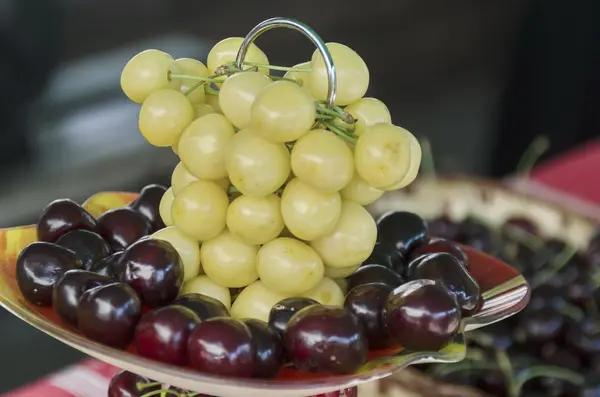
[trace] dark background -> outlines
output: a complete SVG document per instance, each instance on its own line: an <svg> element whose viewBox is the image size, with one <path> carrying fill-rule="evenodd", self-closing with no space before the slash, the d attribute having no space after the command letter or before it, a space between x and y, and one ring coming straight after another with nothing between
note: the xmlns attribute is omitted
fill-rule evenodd
<svg viewBox="0 0 600 397"><path fill-rule="evenodd" d="M213 43L228 36L244 36L256 23L273 16L294 17L312 26L325 40L346 43L356 50L369 65L371 76L370 96L379 97L389 106L394 122L431 141L438 171L461 172L499 177L512 173L522 153L536 135L545 134L551 140L550 156L600 135L598 111L600 86L600 3L595 0L556 1L552 0L336 0L207 2L192 0L0 0L0 228L34 221L40 208L53 199L64 197L82 200L98 190L136 190L150 182L167 183L177 158L167 149L150 148L137 131L137 106L126 99L119 89L119 73L129 57L146 48L160 48L176 57L193 57L203 61ZM80 354L45 336L0 309L0 392L8 390L82 358ZM312 51L310 43L295 32L280 30L263 35L257 42L274 64L291 65L308 59Z"/></svg>

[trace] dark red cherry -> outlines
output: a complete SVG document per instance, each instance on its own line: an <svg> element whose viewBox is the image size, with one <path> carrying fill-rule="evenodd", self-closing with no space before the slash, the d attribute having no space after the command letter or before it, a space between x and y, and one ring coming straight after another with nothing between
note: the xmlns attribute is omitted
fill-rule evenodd
<svg viewBox="0 0 600 397"><path fill-rule="evenodd" d="M527 310L522 317L520 316L519 330L523 331L528 342L543 343L555 340L561 335L566 324L563 316L551 307L548 307L537 310Z"/></svg>
<svg viewBox="0 0 600 397"><path fill-rule="evenodd" d="M310 298L294 297L290 298L285 298L274 305L270 311L268 324L278 333L282 338L292 316L300 310L313 305L320 305L320 303Z"/></svg>
<svg viewBox="0 0 600 397"><path fill-rule="evenodd" d="M410 350L417 351L436 351L448 344L458 332L461 318L461 312L455 296L439 283L429 280L416 280L403 285L395 290L389 297L383 312L383 317L391 338L398 344Z"/></svg>
<svg viewBox="0 0 600 397"><path fill-rule="evenodd" d="M539 233L537 225L535 224L529 219L522 217L512 217L507 219L502 227L502 231L508 235L512 236L516 233L522 232L526 233L530 235L538 235Z"/></svg>
<svg viewBox="0 0 600 397"><path fill-rule="evenodd" d="M144 186L137 199L128 206L142 215L143 215L150 224L153 232L166 227L160 216L159 209L160 202L167 189L163 186L155 184Z"/></svg>
<svg viewBox="0 0 600 397"><path fill-rule="evenodd" d="M88 230L80 229L68 232L59 238L55 243L75 252L76 257L81 263L84 269L89 270L94 263L108 256L111 252L111 246L98 234Z"/></svg>
<svg viewBox="0 0 600 397"><path fill-rule="evenodd" d="M468 217L459 224L459 229L458 242L472 247L477 250L485 252L491 252L494 244L491 231L489 230L487 226L476 220Z"/></svg>
<svg viewBox="0 0 600 397"><path fill-rule="evenodd" d="M117 267L124 269L121 281L130 285L140 296L145 305L152 307L160 307L171 303L177 296L183 282L184 268L178 253L169 242L149 238L140 240L128 247L120 258Z"/></svg>
<svg viewBox="0 0 600 397"><path fill-rule="evenodd" d="M200 319L202 321L217 317L230 317L230 314L227 308L221 301L206 295L195 293L189 293L180 296L173 301L173 305L178 305L183 306L193 311Z"/></svg>
<svg viewBox="0 0 600 397"><path fill-rule="evenodd" d="M590 356L600 355L600 323L596 318L588 317L577 323L571 324L568 328L566 335L567 345L572 349L583 355Z"/></svg>
<svg viewBox="0 0 600 397"><path fill-rule="evenodd" d="M44 208L37 224L37 237L39 241L55 242L58 238L72 230L83 229L94 231L96 228L96 221L93 216L86 211L80 204L68 199L60 199L52 202Z"/></svg>
<svg viewBox="0 0 600 397"><path fill-rule="evenodd" d="M405 258L396 250L392 247L386 246L377 242L370 256L363 262L363 266L374 264L384 266L389 268L400 274L404 274L406 270L407 262Z"/></svg>
<svg viewBox="0 0 600 397"><path fill-rule="evenodd" d="M380 283L388 285L393 289L404 283L404 278L394 271L386 267L379 265L366 265L360 267L357 271L348 277L348 281L347 290L349 291L358 285L376 283Z"/></svg>
<svg viewBox="0 0 600 397"><path fill-rule="evenodd" d="M97 273L97 274L109 277L114 280L118 280L122 277L124 268L119 268L119 260L124 251L120 251L107 256L91 265L90 271Z"/></svg>
<svg viewBox="0 0 600 397"><path fill-rule="evenodd" d="M146 313L142 316L136 328L134 340L137 351L140 355L173 365L185 365L187 362L187 341L191 333L200 322L200 318L191 310L182 306L172 305L153 310Z"/></svg>
<svg viewBox="0 0 600 397"><path fill-rule="evenodd" d="M457 298L459 304L463 311L471 311L475 309L479 303L480 293L479 286L472 276L468 272L457 258L450 254L446 253L437 253L418 258L409 264L407 276L409 280L426 279L435 280L452 292Z"/></svg>
<svg viewBox="0 0 600 397"><path fill-rule="evenodd" d="M108 388L108 397L140 397L144 395L161 389L160 385L155 385L157 383L146 378L127 371L123 371L112 378Z"/></svg>
<svg viewBox="0 0 600 397"><path fill-rule="evenodd" d="M544 345L540 350L540 355L548 364L567 368L573 371L578 371L582 367L582 363L580 357L567 349L558 345L557 343L551 342Z"/></svg>
<svg viewBox="0 0 600 397"><path fill-rule="evenodd" d="M456 241L459 236L459 227L457 223L453 221L447 216L443 216L430 220L428 223L428 229L431 236L433 236L449 240Z"/></svg>
<svg viewBox="0 0 600 397"><path fill-rule="evenodd" d="M595 271L600 271L600 227L598 227L595 233L590 240L587 248L585 252L585 257L591 269Z"/></svg>
<svg viewBox="0 0 600 397"><path fill-rule="evenodd" d="M139 213L129 208L120 208L107 211L98 218L98 224L97 229L100 234L111 246L114 251L119 251L123 250L141 238L150 234L151 231L149 222Z"/></svg>
<svg viewBox="0 0 600 397"><path fill-rule="evenodd" d="M302 309L292 317L285 332L283 340L286 354L295 367L303 371L318 372L326 372L336 374L350 374L359 369L365 362L368 349L368 343L358 319L346 309L330 306L313 305Z"/></svg>
<svg viewBox="0 0 600 397"><path fill-rule="evenodd" d="M346 309L356 316L360 321L365 331L368 341L369 349L380 349L389 347L392 343L383 320L383 310L393 289L389 286L385 284L376 283L358 285L349 291L345 299L344 305Z"/></svg>
<svg viewBox="0 0 600 397"><path fill-rule="evenodd" d="M428 240L428 230L426 222L420 217L414 213L402 211L398 211L383 215L377 222L378 233L377 240L384 245L397 249L400 253L405 254Z"/></svg>
<svg viewBox="0 0 600 397"><path fill-rule="evenodd" d="M24 248L17 258L16 265L16 279L20 290L26 300L34 304L42 306L48 306L52 304L52 295L53 289L56 283L67 271L80 268L80 262L77 260L74 252L68 249L52 243L44 242L33 242Z"/></svg>
<svg viewBox="0 0 600 397"><path fill-rule="evenodd" d="M61 319L70 326L77 327L78 323L77 311L79 305L79 301L84 292L90 289L100 286L109 284L115 281L107 277L85 270L69 270L58 280L53 290L53 295L52 300L54 309Z"/></svg>
<svg viewBox="0 0 600 397"><path fill-rule="evenodd" d="M410 261L427 254L440 253L447 253L452 255L461 262L464 267L468 269L468 258L466 254L458 244L451 241L438 238L433 238L426 243L416 248L410 252L409 257Z"/></svg>
<svg viewBox="0 0 600 397"><path fill-rule="evenodd" d="M276 377L284 362L284 357L282 341L278 333L265 322L255 319L246 319L242 321L249 327L255 350L254 369L253 376L259 378L263 378L267 379Z"/></svg>
<svg viewBox="0 0 600 397"><path fill-rule="evenodd" d="M592 299L597 288L593 281L592 277L586 272L582 272L580 271L575 279L567 285L565 285L566 291L566 296L569 302L573 304L585 307L586 303Z"/></svg>
<svg viewBox="0 0 600 397"><path fill-rule="evenodd" d="M141 302L137 294L129 285L121 283L113 283L107 285L96 287L86 291L81 297L77 313L78 321L78 327L84 335L93 340L112 347L121 348L127 347L133 340L135 329L141 315Z"/></svg>
<svg viewBox="0 0 600 397"><path fill-rule="evenodd" d="M254 374L255 362L255 352L251 333L249 327L241 321L233 318L213 318L199 324L189 337L188 344L188 356L191 366L199 371L216 375L243 378L249 378Z"/></svg>

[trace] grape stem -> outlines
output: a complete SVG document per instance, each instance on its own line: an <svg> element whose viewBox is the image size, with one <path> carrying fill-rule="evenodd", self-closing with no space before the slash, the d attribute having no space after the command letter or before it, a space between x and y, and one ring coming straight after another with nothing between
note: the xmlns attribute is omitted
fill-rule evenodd
<svg viewBox="0 0 600 397"><path fill-rule="evenodd" d="M161 395L159 396L164 397L170 394L175 396L177 397L181 397L180 393L174 390L168 389L159 389L161 390L156 390L142 395L141 397L149 397Z"/></svg>
<svg viewBox="0 0 600 397"><path fill-rule="evenodd" d="M515 386L517 386L514 374L514 370L510 359L505 351L500 349L495 349L495 356L498 367L503 375L505 382L506 387L509 397L519 397L520 390Z"/></svg>
<svg viewBox="0 0 600 397"><path fill-rule="evenodd" d="M356 143L357 139L355 136L337 127L330 122L321 119L320 123L332 132L345 139L354 144Z"/></svg>
<svg viewBox="0 0 600 397"><path fill-rule="evenodd" d="M312 72L312 68L298 68L281 66L265 64L250 62L243 62L244 65L252 66L262 68L267 68L272 70L285 71L310 72Z"/></svg>
<svg viewBox="0 0 600 397"><path fill-rule="evenodd" d="M224 79L219 79L215 77L204 77L196 76L181 74L171 74L171 77L174 78L186 79L213 83L219 83L224 81Z"/></svg>
<svg viewBox="0 0 600 397"><path fill-rule="evenodd" d="M158 382L151 382L147 383L141 382L137 382L136 385L136 389L137 387L138 391L141 391L148 388L162 385L162 383Z"/></svg>

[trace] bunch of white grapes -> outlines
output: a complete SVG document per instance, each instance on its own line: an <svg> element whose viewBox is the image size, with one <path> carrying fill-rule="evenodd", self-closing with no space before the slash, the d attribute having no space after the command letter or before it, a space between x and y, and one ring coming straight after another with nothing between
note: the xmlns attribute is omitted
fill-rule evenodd
<svg viewBox="0 0 600 397"><path fill-rule="evenodd" d="M160 213L167 228L157 232L154 237L169 240L180 253L185 267L185 282L182 293L197 292L223 301L234 317L267 320L271 306L286 297L309 297L327 305L343 305L345 280L370 256L377 238L376 223L364 206L374 202L386 192L407 186L416 178L421 159L421 147L411 132L392 124L388 108L380 100L364 97L369 84L369 71L363 59L349 47L335 43L327 44L337 71L337 96L333 107L326 106L328 84L325 64L319 52L315 51L310 61L288 68L272 66L263 52L254 43L249 49L242 69L236 68L233 63L243 38L228 38L216 44L210 51L206 64L190 58L175 59L160 50L149 50L139 53L129 61L122 72L121 87L130 100L140 104L139 130L151 145L172 148L180 160L172 175L172 184L162 199ZM284 77L271 76L270 69L288 70Z"/></svg>

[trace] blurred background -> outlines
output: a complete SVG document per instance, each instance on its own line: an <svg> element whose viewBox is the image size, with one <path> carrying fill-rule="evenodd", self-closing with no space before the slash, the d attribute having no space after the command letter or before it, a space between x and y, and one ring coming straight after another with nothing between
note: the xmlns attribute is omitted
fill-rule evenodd
<svg viewBox="0 0 600 397"><path fill-rule="evenodd" d="M394 122L431 141L438 172L461 172L498 177L512 174L524 150L537 135L546 134L552 145L548 157L599 135L600 71L600 3L595 0L556 1L552 0L371 0L285 1L255 0L212 4L195 0L0 0L0 228L34 221L40 209L51 200L62 197L82 200L98 190L137 190L147 183L168 183L176 159L170 150L150 147L137 131L137 105L128 101L119 88L120 71L131 55L148 48L159 48L177 57L191 57L204 61L211 46L224 37L245 35L256 23L273 16L290 16L311 25L325 40L347 43L365 59L371 71L370 95L382 99L390 108ZM82 358L78 353L53 340L0 309L0 392L7 391ZM257 42L275 65L292 65L309 59L313 49L308 41L296 33L282 30L262 36Z"/></svg>

